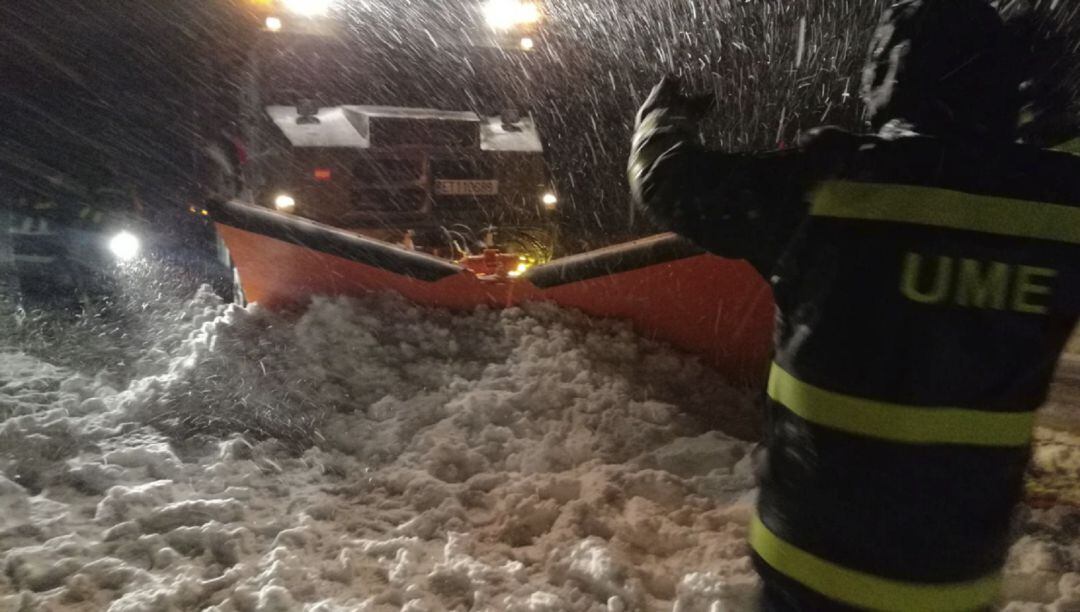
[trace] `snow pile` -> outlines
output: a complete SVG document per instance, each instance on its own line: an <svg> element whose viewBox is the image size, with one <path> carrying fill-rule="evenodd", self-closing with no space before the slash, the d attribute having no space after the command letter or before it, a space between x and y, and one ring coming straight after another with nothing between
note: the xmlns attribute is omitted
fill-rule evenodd
<svg viewBox="0 0 1080 612"><path fill-rule="evenodd" d="M417 308L393 297L318 300L296 318L222 305L201 293L156 334L154 348L138 359L141 375L119 392L107 382L11 353L0 360L0 610L210 610L216 612L437 610L709 612L750 609L756 583L744 541L753 501L752 445L702 426L693 414L709 415L729 432L754 433L752 399L726 387L696 361L644 340L619 323L594 320L545 305L458 315ZM1009 596L1022 611L1057 601L1060 610L1076 604L1080 512L1061 506L1028 512L1010 566Z"/></svg>
<svg viewBox="0 0 1080 612"><path fill-rule="evenodd" d="M720 597L746 600L754 587L743 542L752 482L748 444L704 429L687 414L723 411L733 431L753 431L752 401L722 385L699 363L636 337L624 324L592 320L547 306L459 315L423 310L386 295L363 301L319 300L298 319L208 303L204 294L192 301L177 327L194 331L181 343L163 333L171 354L142 358L160 369L119 392L92 378L40 367L47 395L3 423L3 474L18 474L1 497L22 512L10 514L0 534L3 602L9 606L128 610L204 609L229 610L435 610L459 607L499 610L633 610L669 606L679 598L684 608L706 610Z"/></svg>
<svg viewBox="0 0 1080 612"><path fill-rule="evenodd" d="M0 361L0 421L31 414L60 400L64 396L60 391L60 384L69 373L65 370L39 361L23 353L13 352L4 355L4 359Z"/></svg>
<svg viewBox="0 0 1080 612"><path fill-rule="evenodd" d="M1049 477L1059 477L1080 479L1080 435L1059 431L1040 429L1037 436L1039 443L1035 450L1033 458L1033 466L1036 471Z"/></svg>

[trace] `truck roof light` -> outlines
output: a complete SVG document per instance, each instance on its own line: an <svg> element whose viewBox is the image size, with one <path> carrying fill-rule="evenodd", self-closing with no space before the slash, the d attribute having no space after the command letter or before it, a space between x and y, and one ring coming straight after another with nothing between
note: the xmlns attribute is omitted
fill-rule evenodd
<svg viewBox="0 0 1080 612"><path fill-rule="evenodd" d="M329 10L332 0L284 0L283 3L286 9L291 12L298 15L308 17L313 17L325 15Z"/></svg>
<svg viewBox="0 0 1080 612"><path fill-rule="evenodd" d="M490 27L497 30L508 30L518 27L538 23L541 18L540 10L536 2L517 0L488 0L484 7L484 15Z"/></svg>

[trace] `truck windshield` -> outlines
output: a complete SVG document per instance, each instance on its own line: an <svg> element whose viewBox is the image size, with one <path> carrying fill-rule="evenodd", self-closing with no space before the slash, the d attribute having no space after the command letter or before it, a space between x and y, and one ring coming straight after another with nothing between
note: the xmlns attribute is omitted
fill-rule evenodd
<svg viewBox="0 0 1080 612"><path fill-rule="evenodd" d="M294 104L300 99L309 98L325 105L354 104L487 111L501 111L508 103L521 108L525 99L509 100L507 60L498 49L487 47L458 48L452 53L434 38L425 37L406 49L394 48L389 40L360 31L302 35L263 36L253 52L253 77L262 104Z"/></svg>

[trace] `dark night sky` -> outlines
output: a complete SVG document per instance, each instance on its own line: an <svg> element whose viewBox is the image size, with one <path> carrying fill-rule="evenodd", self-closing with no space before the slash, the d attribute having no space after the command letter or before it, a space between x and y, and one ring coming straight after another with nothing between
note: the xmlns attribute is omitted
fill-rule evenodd
<svg viewBox="0 0 1080 612"><path fill-rule="evenodd" d="M7 0L0 5L0 184L10 190L13 185L37 190L47 183L47 177L65 174L85 184L103 180L109 173L138 184L150 199L182 199L192 173L191 152L196 128L207 114L224 114L234 97L228 84L230 64L236 58L224 41L237 42L244 21L221 0L47 0L26 3Z"/></svg>

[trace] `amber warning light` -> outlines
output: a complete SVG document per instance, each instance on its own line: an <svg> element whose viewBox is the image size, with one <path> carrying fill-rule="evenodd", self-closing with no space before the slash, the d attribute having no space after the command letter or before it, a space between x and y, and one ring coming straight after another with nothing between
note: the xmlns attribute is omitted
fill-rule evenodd
<svg viewBox="0 0 1080 612"><path fill-rule="evenodd" d="M314 169L314 178L319 181L328 181L332 179L332 173L331 169L322 168Z"/></svg>

